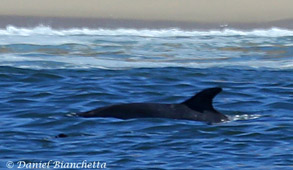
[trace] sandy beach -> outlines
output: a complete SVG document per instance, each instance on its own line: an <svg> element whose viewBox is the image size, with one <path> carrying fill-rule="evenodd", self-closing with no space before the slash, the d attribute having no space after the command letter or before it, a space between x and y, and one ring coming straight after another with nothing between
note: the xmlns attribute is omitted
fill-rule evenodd
<svg viewBox="0 0 293 170"><path fill-rule="evenodd" d="M117 0L89 0L85 1L79 0L27 0L23 1L11 0L1 0L0 13L0 26L4 27L8 25L25 26L32 26L42 24L49 25L55 27L107 27L114 28L118 27L135 28L163 28L168 27L193 28L216 28L222 25L229 25L230 27L243 28L280 27L293 28L293 0L287 0L219 0L215 1L211 0Z"/></svg>

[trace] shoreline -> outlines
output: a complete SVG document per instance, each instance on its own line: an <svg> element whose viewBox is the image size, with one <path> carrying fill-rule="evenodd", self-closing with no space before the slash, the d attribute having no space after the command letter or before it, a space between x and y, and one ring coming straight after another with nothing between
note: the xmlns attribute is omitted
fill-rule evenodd
<svg viewBox="0 0 293 170"><path fill-rule="evenodd" d="M289 29L293 29L293 0L265 0L219 0L215 1L207 0L111 0L89 0L85 1L79 0L28 0L24 1L10 0L3 0L0 9L0 27L3 28L9 25L20 27L35 27L39 25L45 25L54 28L106 28L115 29L119 28L150 29L176 28L189 30L194 29L222 29L224 27L233 29L262 29L276 27Z"/></svg>
<svg viewBox="0 0 293 170"><path fill-rule="evenodd" d="M227 23L213 22L215 23L194 22L172 21L155 21L133 20L122 19L94 18L79 18L49 17L44 17L22 16L0 16L0 28L4 29L8 26L22 27L27 28L31 28L36 27L41 25L50 27L56 29L82 28L97 29L95 28L114 29L124 28L127 29L165 29L176 28L184 30L220 30L225 28L232 29L246 30L261 29L279 28L286 29L293 29L293 19L259 23L236 23L238 22Z"/></svg>

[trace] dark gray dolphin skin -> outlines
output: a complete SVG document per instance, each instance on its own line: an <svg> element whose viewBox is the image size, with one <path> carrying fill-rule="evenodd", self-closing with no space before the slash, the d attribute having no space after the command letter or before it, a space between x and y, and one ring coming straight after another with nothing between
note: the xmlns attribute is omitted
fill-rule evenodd
<svg viewBox="0 0 293 170"><path fill-rule="evenodd" d="M163 118L180 119L197 121L201 121L211 123L216 123L223 122L229 120L227 116L215 110L212 104L213 99L216 95L222 91L222 89L218 87L206 89L198 93L189 99L181 103L171 104L147 103L138 103L120 104L103 107L88 111L77 114L82 117L109 117L122 119L143 118Z"/></svg>

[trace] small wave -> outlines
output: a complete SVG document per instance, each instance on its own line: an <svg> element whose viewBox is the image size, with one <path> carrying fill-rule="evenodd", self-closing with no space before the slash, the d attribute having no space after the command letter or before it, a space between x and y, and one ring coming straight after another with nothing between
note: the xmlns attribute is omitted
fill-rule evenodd
<svg viewBox="0 0 293 170"><path fill-rule="evenodd" d="M66 117L78 117L78 114L74 112L66 114Z"/></svg>
<svg viewBox="0 0 293 170"><path fill-rule="evenodd" d="M79 35L91 35L91 36L95 35L100 36L98 35L107 36L133 36L156 37L160 37L189 36L187 37L194 36L249 36L270 37L274 37L293 36L293 30L289 30L277 28L265 29L259 29L246 31L230 29L214 30L200 31L196 30L188 31L177 29L117 29L97 29L81 28L59 29L54 29L48 26L40 25L40 26L29 28L10 26L8 26L4 29L0 29L0 35L12 35L12 36L16 35L20 36L43 35L70 36Z"/></svg>

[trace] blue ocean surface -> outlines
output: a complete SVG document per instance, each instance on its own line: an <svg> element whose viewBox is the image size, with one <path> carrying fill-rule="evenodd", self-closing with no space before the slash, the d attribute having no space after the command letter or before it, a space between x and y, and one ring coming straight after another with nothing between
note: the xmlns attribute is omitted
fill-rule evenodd
<svg viewBox="0 0 293 170"><path fill-rule="evenodd" d="M55 169L52 163L61 162L64 166L58 169L86 169L69 167L69 163L90 163L97 162L106 165L106 169L142 170L146 169L161 170L183 170L206 169L228 170L241 169L293 169L293 31L275 28L264 30L256 30L244 31L231 29L203 31L186 31L175 29L155 30L109 29L73 29L59 30L43 26L32 28L18 28L11 26L0 29L0 162L0 168L23 169L23 164L50 162L50 167L36 169ZM140 102L179 103L189 98L199 91L211 87L222 87L223 91L214 100L214 105L217 110L229 116L230 122L208 125L202 122L156 118L122 120L111 118L82 118L74 116L78 112L86 111L99 107L120 103ZM67 137L57 137L64 133Z"/></svg>

